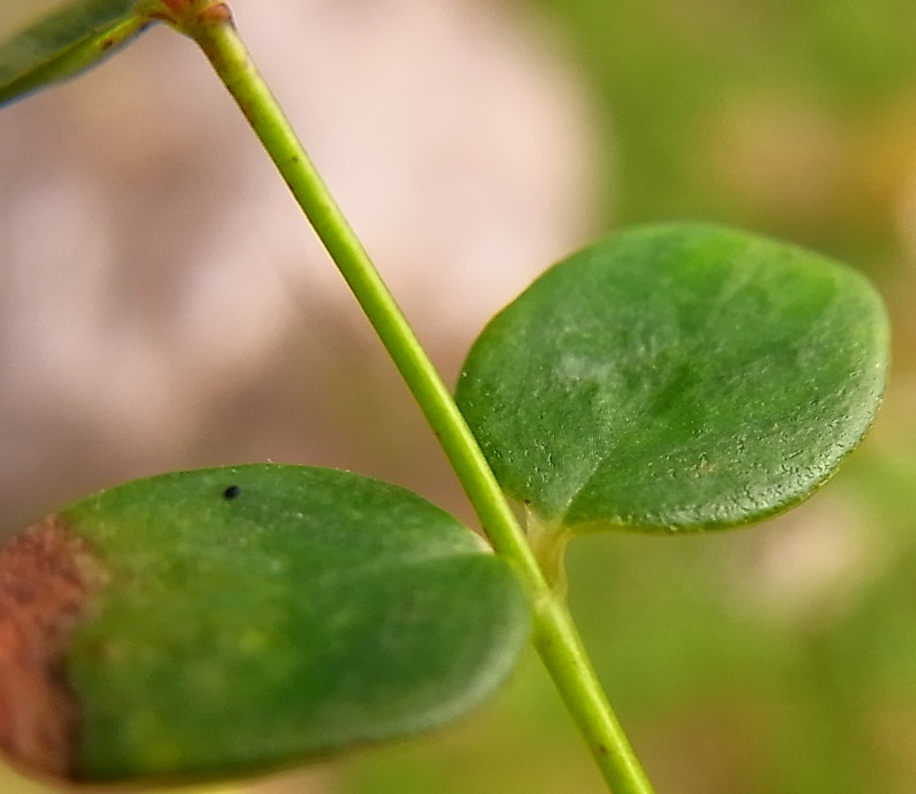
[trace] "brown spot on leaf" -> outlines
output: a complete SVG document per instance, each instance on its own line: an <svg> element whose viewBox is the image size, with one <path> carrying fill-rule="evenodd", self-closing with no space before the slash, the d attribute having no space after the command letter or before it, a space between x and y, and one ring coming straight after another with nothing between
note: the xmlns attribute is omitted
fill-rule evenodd
<svg viewBox="0 0 916 794"><path fill-rule="evenodd" d="M31 526L9 539L0 549L0 747L16 761L46 774L66 777L71 771L79 725L79 706L64 677L64 656L72 633L86 613L92 596L106 583L104 573L88 542L74 535L62 517L51 516Z"/></svg>

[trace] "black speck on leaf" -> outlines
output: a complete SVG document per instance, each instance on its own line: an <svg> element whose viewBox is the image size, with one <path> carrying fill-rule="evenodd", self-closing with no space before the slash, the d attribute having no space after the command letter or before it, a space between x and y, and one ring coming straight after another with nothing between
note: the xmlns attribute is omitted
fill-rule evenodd
<svg viewBox="0 0 916 794"><path fill-rule="evenodd" d="M237 485L231 485L224 490L223 494L226 499L234 499L238 497L241 493L241 488Z"/></svg>

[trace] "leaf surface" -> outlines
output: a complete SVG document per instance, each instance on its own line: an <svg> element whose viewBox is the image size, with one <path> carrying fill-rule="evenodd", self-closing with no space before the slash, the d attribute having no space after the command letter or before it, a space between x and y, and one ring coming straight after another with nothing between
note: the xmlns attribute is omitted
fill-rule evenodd
<svg viewBox="0 0 916 794"><path fill-rule="evenodd" d="M848 267L800 248L709 225L671 224L617 234L555 266L491 321L473 346L460 377L456 398L506 493L527 504L546 527L574 529L688 530L735 526L757 520L800 501L823 483L858 443L874 417L884 388L888 361L888 325L881 300L865 279Z"/></svg>
<svg viewBox="0 0 916 794"><path fill-rule="evenodd" d="M18 32L0 44L0 106L48 84L69 78L99 62L127 43L148 24L148 17L141 12L141 0L71 0Z"/></svg>
<svg viewBox="0 0 916 794"><path fill-rule="evenodd" d="M200 780L245 776L371 742L433 728L477 706L509 672L528 636L528 609L512 569L450 515L408 491L349 473L293 466L253 465L172 474L129 483L78 503L27 531L40 538L43 572L63 568L45 559L61 527L74 565L57 579L82 580L92 595L58 662L75 701L74 740L64 764L43 763L44 769L79 781ZM21 569L28 536L19 539L19 564L0 560L6 582ZM44 593L63 585L44 582ZM0 690L13 691L12 678Z"/></svg>

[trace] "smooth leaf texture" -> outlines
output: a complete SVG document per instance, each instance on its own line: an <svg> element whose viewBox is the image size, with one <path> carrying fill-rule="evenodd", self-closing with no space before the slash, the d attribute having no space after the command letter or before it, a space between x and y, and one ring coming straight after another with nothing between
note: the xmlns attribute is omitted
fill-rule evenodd
<svg viewBox="0 0 916 794"><path fill-rule="evenodd" d="M0 105L47 85L70 77L97 63L124 45L144 28L149 19L139 10L142 4L139 0L71 0L0 44Z"/></svg>
<svg viewBox="0 0 916 794"><path fill-rule="evenodd" d="M548 528L588 529L687 530L741 525L779 511L806 497L832 474L843 457L855 447L873 419L884 388L888 358L888 325L881 301L867 281L848 267L795 247L708 225L678 224L638 229L614 236L556 265L491 321L472 348L458 383L457 400L505 491L526 504Z"/></svg>
<svg viewBox="0 0 916 794"><path fill-rule="evenodd" d="M46 558L60 532L86 547L69 553L78 563L63 580L83 579L93 594L58 663L76 702L77 723L68 733L75 739L62 770L39 759L30 762L79 781L114 781L158 778L189 780L248 775L348 747L433 728L477 706L511 670L528 636L528 606L512 569L450 515L408 491L347 472L293 466L253 465L180 473L129 483L80 502L30 530ZM23 570L23 552L30 544L20 538L19 552L0 564L0 574ZM18 691L8 671L0 692ZM41 570L64 569L43 559Z"/></svg>

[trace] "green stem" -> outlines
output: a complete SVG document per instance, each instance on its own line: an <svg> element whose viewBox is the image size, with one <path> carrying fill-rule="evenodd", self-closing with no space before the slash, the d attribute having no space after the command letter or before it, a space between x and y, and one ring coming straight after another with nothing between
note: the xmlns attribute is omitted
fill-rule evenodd
<svg viewBox="0 0 916 794"><path fill-rule="evenodd" d="M176 27L197 41L251 125L345 279L414 396L442 446L496 552L511 560L520 575L534 611L534 644L588 744L610 789L619 794L651 794L652 790L597 681L565 603L551 592L528 542L472 434L456 404L362 246L326 188L277 103L253 65L224 5L215 4L201 13L176 23Z"/></svg>

